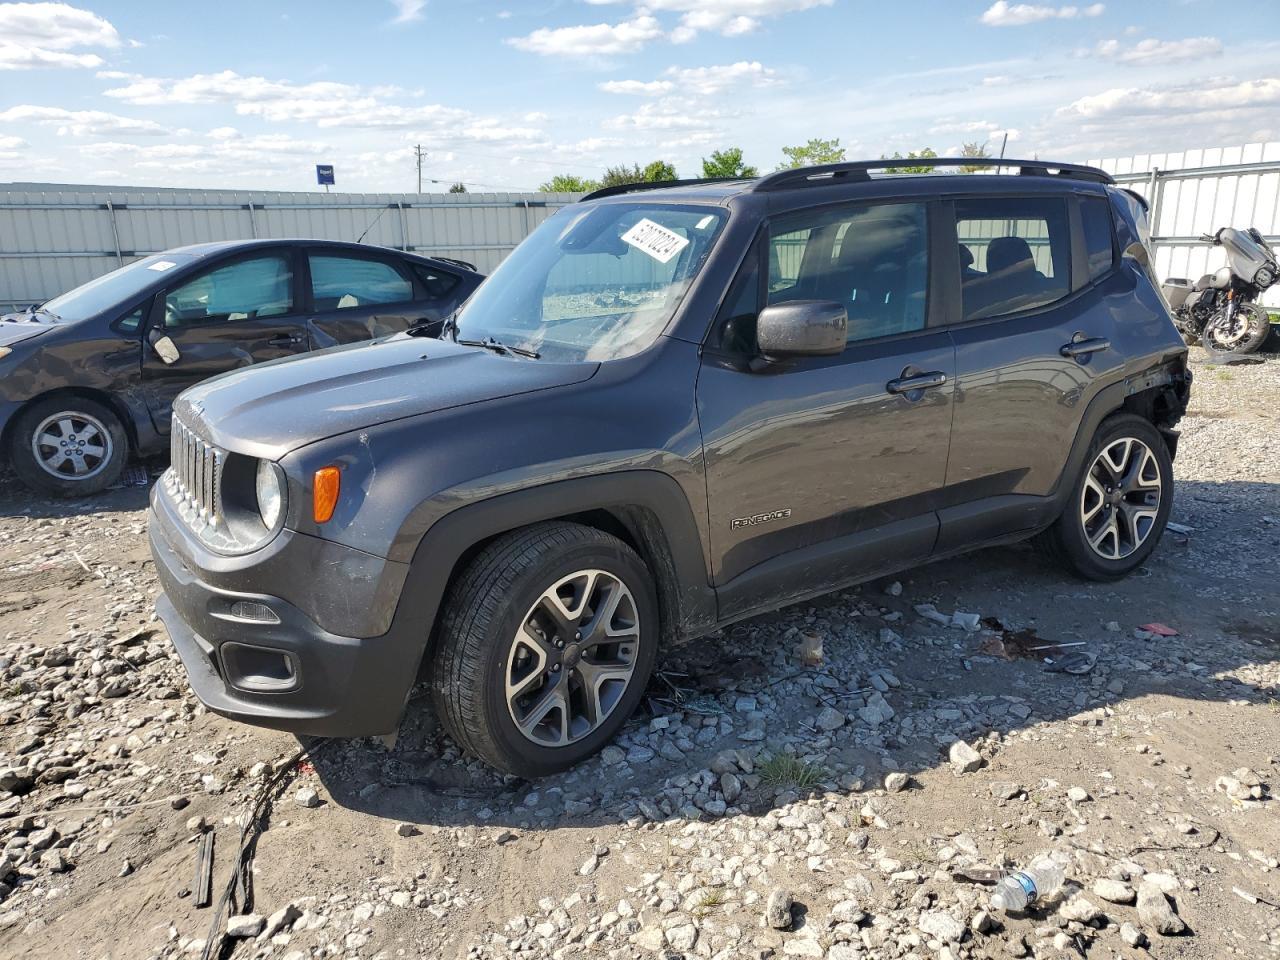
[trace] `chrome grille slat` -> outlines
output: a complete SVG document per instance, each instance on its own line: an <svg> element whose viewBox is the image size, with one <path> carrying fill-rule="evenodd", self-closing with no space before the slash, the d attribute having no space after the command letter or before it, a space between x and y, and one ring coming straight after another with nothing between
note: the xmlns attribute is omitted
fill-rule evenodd
<svg viewBox="0 0 1280 960"><path fill-rule="evenodd" d="M195 516L190 520L217 524L223 451L199 437L175 416L171 425L171 469L175 498L182 504L190 508Z"/></svg>

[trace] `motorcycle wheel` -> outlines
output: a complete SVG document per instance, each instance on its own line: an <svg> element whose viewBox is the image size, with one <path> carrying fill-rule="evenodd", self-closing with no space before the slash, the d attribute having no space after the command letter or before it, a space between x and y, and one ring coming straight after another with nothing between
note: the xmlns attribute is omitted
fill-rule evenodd
<svg viewBox="0 0 1280 960"><path fill-rule="evenodd" d="M1231 329L1225 331L1221 329L1216 318L1208 323L1200 336L1206 349L1237 354L1247 354L1258 350L1269 336L1270 326L1268 313L1257 303L1242 303L1237 306Z"/></svg>

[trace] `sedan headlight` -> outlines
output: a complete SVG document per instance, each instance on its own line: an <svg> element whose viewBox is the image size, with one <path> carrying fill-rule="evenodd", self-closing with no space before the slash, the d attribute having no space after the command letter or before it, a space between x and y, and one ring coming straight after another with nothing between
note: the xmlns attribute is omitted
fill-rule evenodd
<svg viewBox="0 0 1280 960"><path fill-rule="evenodd" d="M12 349L10 347L6 347L0 346L0 359L3 359L8 356L12 353Z"/></svg>
<svg viewBox="0 0 1280 960"><path fill-rule="evenodd" d="M270 531L275 529L283 515L285 502L285 487L278 467L270 461L260 460L257 467L255 489L258 509L264 526Z"/></svg>

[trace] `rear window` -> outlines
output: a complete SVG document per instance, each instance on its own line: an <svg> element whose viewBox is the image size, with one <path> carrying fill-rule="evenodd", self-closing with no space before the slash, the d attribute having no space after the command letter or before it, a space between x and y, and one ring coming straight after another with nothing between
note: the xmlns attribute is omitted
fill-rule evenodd
<svg viewBox="0 0 1280 960"><path fill-rule="evenodd" d="M1081 209L1085 242L1088 259L1089 280L1096 280L1108 273L1114 265L1115 254L1114 231L1110 203L1103 198L1087 197L1082 200Z"/></svg>
<svg viewBox="0 0 1280 960"><path fill-rule="evenodd" d="M964 320L972 320L1018 313L1047 305L1068 296L1070 285L1070 231L1065 198L986 198L957 201L955 205L960 258Z"/></svg>
<svg viewBox="0 0 1280 960"><path fill-rule="evenodd" d="M453 274L431 267L419 264L413 264L413 268L418 278L425 288L427 297L431 299L444 298L457 287L460 282L460 278Z"/></svg>

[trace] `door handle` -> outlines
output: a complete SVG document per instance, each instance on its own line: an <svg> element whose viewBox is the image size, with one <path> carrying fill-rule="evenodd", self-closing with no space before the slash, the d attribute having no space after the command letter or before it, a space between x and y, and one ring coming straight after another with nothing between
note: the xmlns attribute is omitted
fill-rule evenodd
<svg viewBox="0 0 1280 960"><path fill-rule="evenodd" d="M304 342L304 338L300 335L296 334L281 334L273 337L268 340L269 345L277 347L292 346L300 344Z"/></svg>
<svg viewBox="0 0 1280 960"><path fill-rule="evenodd" d="M1060 347L1060 355L1077 359L1086 358L1094 353L1109 349L1111 345L1108 338L1087 338L1074 341Z"/></svg>
<svg viewBox="0 0 1280 960"><path fill-rule="evenodd" d="M903 394L942 386L948 381L945 373L938 371L931 371L902 377L891 380L886 384L886 391L892 394Z"/></svg>

